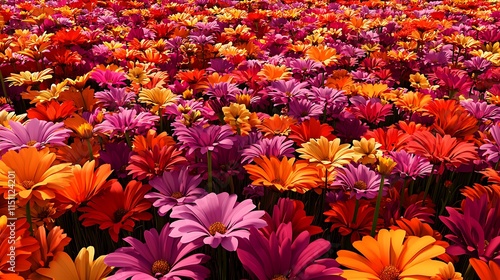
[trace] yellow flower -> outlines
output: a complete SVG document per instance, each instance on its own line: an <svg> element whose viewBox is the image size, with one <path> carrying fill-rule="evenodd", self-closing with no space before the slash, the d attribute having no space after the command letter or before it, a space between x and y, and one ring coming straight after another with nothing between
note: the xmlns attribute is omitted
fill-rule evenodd
<svg viewBox="0 0 500 280"><path fill-rule="evenodd" d="M32 85L38 82L41 82L45 80L53 78L52 77L51 72L52 74L52 69L45 69L45 70L38 72L34 72L32 73L28 71L21 72L18 74L13 73L10 77L5 78L5 81L11 83L11 85L17 86L28 85Z"/></svg>
<svg viewBox="0 0 500 280"><path fill-rule="evenodd" d="M160 108L164 108L168 105L177 103L178 96L168 89L161 87L156 87L152 89L142 89L140 93L139 92L139 97L138 101L149 105L153 105L151 112L156 113Z"/></svg>
<svg viewBox="0 0 500 280"><path fill-rule="evenodd" d="M449 262L446 267L440 268L438 274L429 278L432 280L463 280L462 274L455 271L454 265L450 262Z"/></svg>
<svg viewBox="0 0 500 280"><path fill-rule="evenodd" d="M104 262L105 255L102 255L95 260L94 261L95 250L93 246L89 246L89 247L81 249L74 262L73 261L68 254L62 251L56 253L53 260L49 264L49 268L39 268L36 272L41 275L48 277L54 280L65 280L69 279L76 280L101 280L111 273L112 267L107 266Z"/></svg>
<svg viewBox="0 0 500 280"><path fill-rule="evenodd" d="M50 88L50 89L38 91L36 90L31 90L31 87L28 87L28 92L23 93L22 96L23 99L27 99L31 100L29 104L32 104L40 102L40 103L48 101L55 99L56 100L58 99L61 93L68 91L69 87L67 85L68 80L64 80L63 82L56 84L52 84Z"/></svg>
<svg viewBox="0 0 500 280"><path fill-rule="evenodd" d="M142 85L146 85L150 80L148 76L147 75L148 73L141 67L135 67L131 69L130 69L127 75L127 78L133 83L141 84Z"/></svg>
<svg viewBox="0 0 500 280"><path fill-rule="evenodd" d="M435 244L435 239L430 236L418 237L414 236L410 236L405 240L406 231L400 229L396 230L391 230L381 229L376 239L370 236L364 236L362 240L353 243L354 248L358 250L360 254L345 250L340 250L338 253L337 262L350 269L345 270L341 276L347 279L379 279L383 280L410 279L426 279L439 273L441 269L446 267L446 263L431 259L445 253L445 248Z"/></svg>
<svg viewBox="0 0 500 280"><path fill-rule="evenodd" d="M9 112L5 110L1 110L3 111L0 111L0 125L5 127L10 128L9 121L10 120L18 122L21 122L26 118L27 114L24 114L16 115L15 112Z"/></svg>
<svg viewBox="0 0 500 280"><path fill-rule="evenodd" d="M410 81L412 87L419 89L426 89L430 88L430 84L425 75L418 73L414 74L411 74L410 77L409 81Z"/></svg>
<svg viewBox="0 0 500 280"><path fill-rule="evenodd" d="M93 137L93 126L78 114L73 114L73 117L65 120L64 123L66 127L72 130L76 133L77 137L84 139L89 139Z"/></svg>
<svg viewBox="0 0 500 280"><path fill-rule="evenodd" d="M381 156L377 156L379 162L377 168L377 170L380 174L385 175L390 175L393 169L397 164L392 158Z"/></svg>
<svg viewBox="0 0 500 280"><path fill-rule="evenodd" d="M404 110L406 110L412 112L422 112L427 111L423 108L432 101L432 97L430 95L424 94L417 92L409 92L407 93L402 95L395 103L395 105Z"/></svg>
<svg viewBox="0 0 500 280"><path fill-rule="evenodd" d="M376 162L376 157L382 155L382 151L378 150L382 145L382 144L375 142L375 138L371 138L368 140L365 138L361 138L360 142L357 140L353 140L353 151L361 158L359 159L361 163L365 165L368 164L372 164Z"/></svg>
<svg viewBox="0 0 500 280"><path fill-rule="evenodd" d="M298 149L297 152L301 154L300 158L309 160L309 162L324 166L329 172L333 171L335 167L341 167L351 162L351 161L359 158L351 148L349 150L350 144L340 144L340 140L339 137L329 142L326 137L322 136L318 139L311 139L309 142L301 144L303 148Z"/></svg>

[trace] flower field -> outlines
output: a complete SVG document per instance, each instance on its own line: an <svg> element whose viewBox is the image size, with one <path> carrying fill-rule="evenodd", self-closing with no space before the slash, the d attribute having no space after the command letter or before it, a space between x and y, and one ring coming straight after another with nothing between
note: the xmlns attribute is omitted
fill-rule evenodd
<svg viewBox="0 0 500 280"><path fill-rule="evenodd" d="M63 0L45 1L3 0L0 9L0 279L67 280L144 280L148 279L369 280L500 280L500 2L494 0L392 1L206 0Z"/></svg>

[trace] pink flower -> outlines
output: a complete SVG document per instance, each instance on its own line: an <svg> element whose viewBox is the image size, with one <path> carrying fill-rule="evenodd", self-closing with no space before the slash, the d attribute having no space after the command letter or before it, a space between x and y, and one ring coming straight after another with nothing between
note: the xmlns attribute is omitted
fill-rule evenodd
<svg viewBox="0 0 500 280"><path fill-rule="evenodd" d="M189 128L185 127L179 127L176 132L179 142L183 144L182 148L188 148L187 155L190 155L199 149L200 154L205 154L209 151L216 151L217 148L229 150L233 145L235 140L231 127L227 125L221 126L212 125L207 127L197 126Z"/></svg>
<svg viewBox="0 0 500 280"><path fill-rule="evenodd" d="M103 122L95 126L95 131L107 134L112 137L118 134L123 136L127 131L129 134L129 136L145 132L154 126L156 121L159 120L159 117L148 112L138 112L134 109L126 109L120 108L120 111L116 113L110 113L106 115Z"/></svg>
<svg viewBox="0 0 500 280"><path fill-rule="evenodd" d="M176 218L181 220L174 221L171 225L173 229L170 235L172 237L181 237L181 243L187 243L202 239L205 244L209 245L213 248L217 248L220 244L225 249L229 251L234 251L237 249L239 240L248 239L250 228L260 228L266 226L266 222L260 218L266 213L263 211L251 211L256 207L250 199L245 200L240 203L236 203L237 197L235 194L221 193L220 194L210 193L204 197L195 201L195 205L185 205L177 207L171 211L171 218Z"/></svg>

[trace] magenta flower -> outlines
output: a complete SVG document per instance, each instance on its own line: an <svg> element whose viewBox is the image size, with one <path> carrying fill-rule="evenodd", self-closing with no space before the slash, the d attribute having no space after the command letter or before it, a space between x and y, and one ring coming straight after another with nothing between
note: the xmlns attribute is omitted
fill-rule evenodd
<svg viewBox="0 0 500 280"><path fill-rule="evenodd" d="M309 90L304 87L309 86L307 82L300 83L292 79L288 81L281 80L273 82L269 88L270 90L269 95L272 99L275 105L286 105L290 100L295 99L299 100L307 97Z"/></svg>
<svg viewBox="0 0 500 280"><path fill-rule="evenodd" d="M113 111L119 108L131 103L132 100L134 100L135 94L132 92L128 91L124 88L110 88L112 89L101 91L95 92L94 96L98 101L96 102L104 105L104 107L111 111Z"/></svg>
<svg viewBox="0 0 500 280"><path fill-rule="evenodd" d="M356 96L349 99L353 103L352 112L357 118L363 119L372 124L377 124L380 122L384 121L386 117L392 115L392 105L390 104L382 105L379 99L375 98L368 99L368 100L360 96Z"/></svg>
<svg viewBox="0 0 500 280"><path fill-rule="evenodd" d="M145 198L149 199L153 204L154 207L159 207L158 212L160 216L164 216L172 209L180 205L188 204L192 204L199 198L205 195L207 191L197 186L201 183L202 179L199 175L191 176L187 168L184 168L180 171L164 172L163 176L155 178L148 183L159 192L151 192L145 195Z"/></svg>
<svg viewBox="0 0 500 280"><path fill-rule="evenodd" d="M477 102L470 100L463 100L459 102L469 113L477 119L484 123L495 122L500 120L500 107L492 104L488 104L487 102Z"/></svg>
<svg viewBox="0 0 500 280"><path fill-rule="evenodd" d="M10 150L18 150L22 148L32 146L40 149L49 144L53 146L60 146L65 145L64 141L70 136L70 130L64 128L64 123L54 123L36 119L32 119L22 124L15 121L9 121L10 129L2 126L0 126L0 155Z"/></svg>
<svg viewBox="0 0 500 280"><path fill-rule="evenodd" d="M303 121L307 120L311 118L318 118L324 111L323 107L306 99L293 99L289 104L289 110L288 115L293 117L298 120Z"/></svg>
<svg viewBox="0 0 500 280"><path fill-rule="evenodd" d="M207 127L197 126L189 128L185 127L178 127L176 132L179 142L183 143L182 148L188 148L187 155L191 155L194 151L200 151L201 154L205 154L209 151L216 151L216 149L230 149L233 145L235 140L231 127L227 125L221 126L212 125Z"/></svg>
<svg viewBox="0 0 500 280"><path fill-rule="evenodd" d="M430 175L432 171L432 165L427 158L425 158L419 155L411 154L408 153L404 150L395 152L391 152L390 155L394 160L397 164L391 173L401 176L399 177L404 179L408 178L412 178L414 181L418 177L424 178Z"/></svg>
<svg viewBox="0 0 500 280"><path fill-rule="evenodd" d="M269 157L274 156L280 159L284 156L290 158L294 156L293 141L289 140L284 136L277 136L270 139L267 138L261 139L254 144L247 148L242 151L242 163L248 163L252 162L254 158L264 155Z"/></svg>
<svg viewBox="0 0 500 280"><path fill-rule="evenodd" d="M312 280L316 279L333 280L340 280L345 278L340 276L343 271L339 268L339 264L333 259L329 258L318 259L331 248L330 242L321 238L311 242L309 232L305 231L300 234L297 238L292 239L292 228L291 223L283 224L279 226L276 232L272 232L268 239L259 231L254 228L250 229L250 236L248 240L243 240L240 245L237 251L238 257L242 263L244 268L250 275L252 279L264 280L279 279L305 279Z"/></svg>
<svg viewBox="0 0 500 280"><path fill-rule="evenodd" d="M201 265L211 259L207 255L200 253L189 255L189 253L203 245L203 242L192 242L185 244L180 243L178 238L174 238L170 236L172 229L167 222L159 235L156 229L149 230L144 232L145 244L132 237L127 237L123 240L132 246L117 249L116 251L107 255L103 261L108 265L118 268L118 272L106 279L113 280L131 279L152 280L161 279L165 280L170 279L180 279L180 277L184 277L192 279L207 279L210 273L209 269Z"/></svg>
<svg viewBox="0 0 500 280"><path fill-rule="evenodd" d="M155 122L159 120L159 117L148 112L142 112L138 113L135 109L126 109L120 108L120 111L116 113L109 113L104 116L105 120L101 123L95 126L95 131L106 134L112 137L116 135L124 135L126 131L129 136L144 133L155 125Z"/></svg>
<svg viewBox="0 0 500 280"><path fill-rule="evenodd" d="M374 171L370 170L367 166L361 164L356 167L352 164L348 164L342 171L339 171L333 185L342 187L345 190L351 192L351 198L355 196L358 200L362 198L371 199L376 198L380 185L381 176ZM388 182L384 182L384 186L385 184Z"/></svg>
<svg viewBox="0 0 500 280"><path fill-rule="evenodd" d="M170 236L175 237L181 237L181 243L187 243L203 239L203 243L209 245L213 248L217 248L220 244L225 249L229 251L235 251L238 247L239 240L248 239L250 228L260 228L266 226L266 222L260 218L266 213L263 211L251 211L256 207L250 199L245 200L240 203L236 202L237 196L234 194L230 195L224 192L219 194L211 193L195 201L195 205L184 205L176 207L172 211L171 218L176 218L181 220L174 221L171 225L173 229Z"/></svg>
<svg viewBox="0 0 500 280"><path fill-rule="evenodd" d="M105 86L109 88L126 85L125 83L126 77L124 73L122 72L118 72L107 69L103 70L101 69L97 69L92 72L92 73L90 77L96 81L99 85L99 86L103 87Z"/></svg>
<svg viewBox="0 0 500 280"><path fill-rule="evenodd" d="M480 150L484 151L484 157L485 155L487 161L496 163L500 161L500 126L496 125L495 125L490 128L490 132L495 142L487 141L491 142L486 144L481 145Z"/></svg>

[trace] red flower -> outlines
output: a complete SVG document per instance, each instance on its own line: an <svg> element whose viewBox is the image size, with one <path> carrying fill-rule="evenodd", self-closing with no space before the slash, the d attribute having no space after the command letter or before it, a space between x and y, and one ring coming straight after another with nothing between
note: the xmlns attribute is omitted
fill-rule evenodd
<svg viewBox="0 0 500 280"><path fill-rule="evenodd" d="M139 151L130 158L129 165L126 170L130 171L128 175L132 175L135 179L142 180L147 178L149 180L157 176L161 176L164 171L175 169L177 165L187 163L186 158L182 156L182 152L178 150L173 146L164 146L160 148L157 144L152 149Z"/></svg>
<svg viewBox="0 0 500 280"><path fill-rule="evenodd" d="M299 146L304 143L308 142L311 138L319 138L322 136L326 137L330 141L336 138L335 135L332 134L333 128L327 124L321 124L319 120L312 118L305 121L300 124L295 124L290 127L291 131L289 138L295 142Z"/></svg>
<svg viewBox="0 0 500 280"><path fill-rule="evenodd" d="M61 104L55 100L49 100L51 101L41 103L37 103L36 108L31 108L27 110L27 115L30 120L36 118L40 120L55 122L60 122L72 115L76 111L76 107L74 106L74 102L69 100L65 101Z"/></svg>

